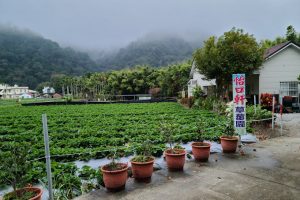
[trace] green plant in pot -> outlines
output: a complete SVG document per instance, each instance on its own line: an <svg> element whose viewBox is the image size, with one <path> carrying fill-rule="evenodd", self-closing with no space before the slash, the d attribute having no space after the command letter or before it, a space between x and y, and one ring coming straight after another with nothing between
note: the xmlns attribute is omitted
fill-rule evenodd
<svg viewBox="0 0 300 200"><path fill-rule="evenodd" d="M172 171L182 171L184 167L185 162L185 158L186 152L183 148L177 145L174 145L174 135L177 129L177 126L174 124L170 124L163 121L163 122L160 123L160 130L165 140L169 145L169 149L168 147L164 152L164 153L166 160L168 169Z"/></svg>
<svg viewBox="0 0 300 200"><path fill-rule="evenodd" d="M133 176L136 180L147 181L151 180L151 178L153 171L153 166L155 158L152 156L151 155L151 151L152 147L151 142L150 140L146 140L141 146L140 151L136 151L137 155L132 158L131 161L132 172Z"/></svg>
<svg viewBox="0 0 300 200"><path fill-rule="evenodd" d="M3 200L40 200L42 195L42 189L35 187L26 187L27 182L27 178L26 176L30 170L31 166L29 160L30 151L28 147L31 144L23 143L12 143L7 147L7 151L2 151L0 154L0 171L4 175L0 177L3 178L2 182L9 185L13 188L13 191L4 195Z"/></svg>
<svg viewBox="0 0 300 200"><path fill-rule="evenodd" d="M107 156L113 160L108 164L105 165L101 167L101 172L102 170L104 184L107 190L112 191L119 191L125 189L125 185L128 177L128 167L127 163L120 163L116 162L117 154L117 150L115 149L109 154L111 155Z"/></svg>
<svg viewBox="0 0 300 200"><path fill-rule="evenodd" d="M192 152L194 157L196 161L208 161L208 160L210 153L210 143L204 142L203 133L204 135L203 127L205 126L205 122L201 119L199 119L197 123L197 141L192 143L191 145L192 147Z"/></svg>
<svg viewBox="0 0 300 200"><path fill-rule="evenodd" d="M225 127L225 133L224 135L220 137L221 143L222 148L224 153L235 153L236 151L239 138L240 137L233 135L235 134L235 130L233 125L233 121L232 120L228 120Z"/></svg>

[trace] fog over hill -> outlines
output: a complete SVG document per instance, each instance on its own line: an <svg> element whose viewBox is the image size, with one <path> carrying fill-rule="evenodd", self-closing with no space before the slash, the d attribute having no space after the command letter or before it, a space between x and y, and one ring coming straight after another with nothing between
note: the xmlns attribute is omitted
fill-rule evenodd
<svg viewBox="0 0 300 200"><path fill-rule="evenodd" d="M191 58L195 47L200 47L202 42L200 38L195 42L185 40L179 36L164 34L149 34L137 40L132 42L123 48L110 50L90 50L86 49L65 47L55 42L29 30L22 30L15 27L0 25L0 82L11 84L27 85L33 89L41 82L49 81L53 76L62 75L82 75L89 72L100 71L105 71L130 67L137 65L147 65L155 67L165 66L171 64L184 61Z"/></svg>
<svg viewBox="0 0 300 200"><path fill-rule="evenodd" d="M122 48L108 52L104 51L98 54L98 58L94 57L96 61L101 68L106 70L113 69L117 69L139 65L147 65L155 67L165 66L171 64L184 61L192 58L192 54L195 49L201 47L202 43L202 39L195 39L192 41L188 41L179 36L171 35L148 34L144 37L132 42L126 46Z"/></svg>
<svg viewBox="0 0 300 200"><path fill-rule="evenodd" d="M60 74L77 75L81 75L87 72L96 71L98 70L95 62L85 53L73 50L72 48L62 48L59 44L48 39L46 39L39 35L27 30L22 30L12 27L0 26L0 83L16 84L29 86L30 88L34 88L41 82L48 81L52 77Z"/></svg>

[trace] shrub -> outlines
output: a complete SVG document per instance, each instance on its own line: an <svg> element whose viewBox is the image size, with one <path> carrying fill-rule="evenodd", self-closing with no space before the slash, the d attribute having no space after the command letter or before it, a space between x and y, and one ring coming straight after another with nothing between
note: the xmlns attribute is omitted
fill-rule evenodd
<svg viewBox="0 0 300 200"><path fill-rule="evenodd" d="M180 103L183 105L185 105L189 107L190 109L194 104L194 97L187 97L189 98L184 98L180 99Z"/></svg>
<svg viewBox="0 0 300 200"><path fill-rule="evenodd" d="M261 104L261 106L265 107L269 107L272 106L273 101L272 98L273 100L273 95L269 93L262 93L260 98Z"/></svg>
<svg viewBox="0 0 300 200"><path fill-rule="evenodd" d="M204 97L204 93L201 87L200 86L196 86L193 90L192 94L193 92L193 96L195 99L199 99Z"/></svg>
<svg viewBox="0 0 300 200"><path fill-rule="evenodd" d="M247 120L251 121L252 120L257 120L271 118L272 116L272 112L265 109L262 109L261 106L256 106L256 114L255 111L255 106L247 106L246 109L246 114Z"/></svg>
<svg viewBox="0 0 300 200"><path fill-rule="evenodd" d="M214 110L218 108L216 107L222 107L222 112L226 112L225 111L226 108L224 103L219 100L215 97L208 97L204 98L200 98L195 100L194 106L195 108L199 108L212 111ZM215 106L215 109L214 108Z"/></svg>
<svg viewBox="0 0 300 200"><path fill-rule="evenodd" d="M161 95L161 88L153 88L149 89L149 95L150 93L152 97L157 98Z"/></svg>

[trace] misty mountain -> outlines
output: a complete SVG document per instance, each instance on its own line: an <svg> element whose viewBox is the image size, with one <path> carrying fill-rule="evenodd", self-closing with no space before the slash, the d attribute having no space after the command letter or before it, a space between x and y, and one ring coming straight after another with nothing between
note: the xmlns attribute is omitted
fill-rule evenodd
<svg viewBox="0 0 300 200"><path fill-rule="evenodd" d="M15 28L7 27L0 27L0 83L16 84L29 86L31 88L35 88L39 83L47 81L53 76L58 74L77 75L81 75L92 71L96 71L96 63L85 53L79 52L69 48L62 48L57 43L42 37L29 31L19 30Z"/></svg>
<svg viewBox="0 0 300 200"><path fill-rule="evenodd" d="M124 47L115 52L109 53L102 53L96 61L100 67L104 70L111 69L120 69L126 67L131 67L137 65L149 65L155 67L164 66L185 60L190 59L195 48L195 46L193 46L188 42L181 38L177 37L171 37L166 36L164 37L148 37L135 41Z"/></svg>

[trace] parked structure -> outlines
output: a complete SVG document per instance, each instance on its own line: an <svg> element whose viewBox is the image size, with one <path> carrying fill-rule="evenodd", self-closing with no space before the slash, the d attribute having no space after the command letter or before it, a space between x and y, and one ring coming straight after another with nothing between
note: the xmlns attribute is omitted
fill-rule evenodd
<svg viewBox="0 0 300 200"><path fill-rule="evenodd" d="M29 94L34 98L38 97L39 96L39 92L34 90L30 90L29 88Z"/></svg>
<svg viewBox="0 0 300 200"><path fill-rule="evenodd" d="M246 92L247 98L252 99L254 94L257 98L263 93L270 93L275 95L279 101L285 96L293 96L293 102L295 103L299 102L299 88L300 90L299 83L297 79L300 74L300 46L292 42L286 42L267 49L264 55L264 61L262 65L259 70L255 71L251 76L247 75L246 86ZM208 81L204 79L204 76L199 73L195 67L194 62L192 68L190 75L191 78L188 84L188 95L192 97L192 92L193 88L197 85L202 87L205 92L206 88L215 86L215 80Z"/></svg>
<svg viewBox="0 0 300 200"><path fill-rule="evenodd" d="M23 87L17 85L11 86L10 86L7 84L0 84L0 98L7 99L15 99L19 98L22 94L25 94L29 92L29 88L25 86Z"/></svg>
<svg viewBox="0 0 300 200"><path fill-rule="evenodd" d="M42 91L44 96L44 97L48 98L52 98L55 93L55 89L52 87L44 87Z"/></svg>

